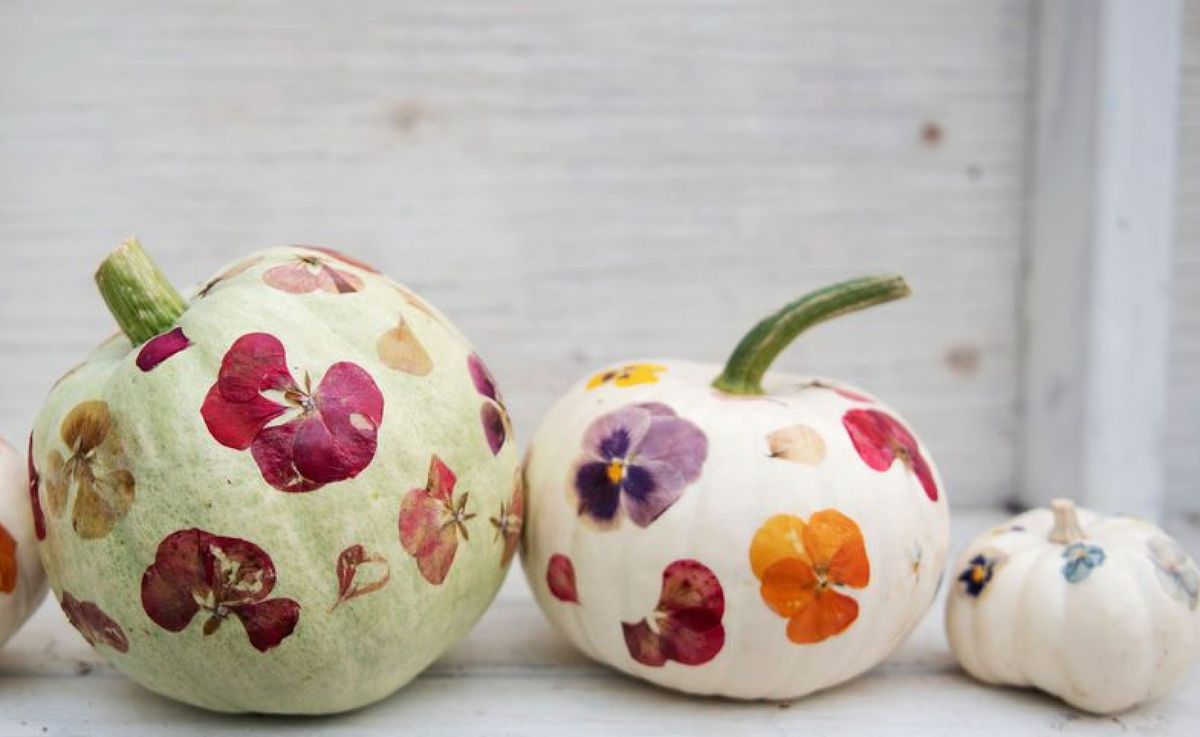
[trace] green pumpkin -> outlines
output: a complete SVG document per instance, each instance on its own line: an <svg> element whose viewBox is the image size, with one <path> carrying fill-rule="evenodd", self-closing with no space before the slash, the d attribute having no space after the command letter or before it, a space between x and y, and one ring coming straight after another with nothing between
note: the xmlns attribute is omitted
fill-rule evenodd
<svg viewBox="0 0 1200 737"><path fill-rule="evenodd" d="M329 713L352 709L383 698L410 680L468 631L494 597L519 541L522 505L515 440L494 381L459 331L416 295L357 260L322 248L296 247L263 250L229 267L184 302L134 241L115 250L96 275L100 290L122 330L55 384L37 418L30 445L31 493L40 552L51 584L73 626L119 670L155 692L201 707L226 712Z"/></svg>

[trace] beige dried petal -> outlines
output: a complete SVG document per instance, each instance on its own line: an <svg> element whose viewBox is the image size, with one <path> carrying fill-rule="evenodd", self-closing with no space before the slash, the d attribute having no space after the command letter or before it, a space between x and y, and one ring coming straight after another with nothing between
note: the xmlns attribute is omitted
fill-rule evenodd
<svg viewBox="0 0 1200 737"><path fill-rule="evenodd" d="M396 327L384 333L377 342L377 350L380 360L390 368L418 376L424 376L430 373L433 367L432 360L403 317Z"/></svg>
<svg viewBox="0 0 1200 737"><path fill-rule="evenodd" d="M776 430L766 437L771 457L804 464L813 465L820 463L826 455L826 445L820 434L812 428L802 424L797 424Z"/></svg>
<svg viewBox="0 0 1200 737"><path fill-rule="evenodd" d="M77 533L84 539L94 539L106 536L120 520L125 517L133 503L135 492L135 483L133 475L125 469L116 469L94 478L91 473L79 474L79 482L73 512L73 525Z"/></svg>

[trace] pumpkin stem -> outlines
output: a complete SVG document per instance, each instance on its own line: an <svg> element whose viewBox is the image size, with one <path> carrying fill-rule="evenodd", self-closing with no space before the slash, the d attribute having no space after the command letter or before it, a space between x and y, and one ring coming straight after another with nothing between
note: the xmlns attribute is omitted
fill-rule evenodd
<svg viewBox="0 0 1200 737"><path fill-rule="evenodd" d="M1085 539L1086 535L1079 523L1075 503L1068 499L1055 499L1050 502L1054 518L1054 525L1047 538L1050 542L1060 544L1070 544Z"/></svg>
<svg viewBox="0 0 1200 737"><path fill-rule="evenodd" d="M722 373L713 383L714 387L726 393L740 395L760 395L765 393L761 384L764 375L779 353L807 328L829 319L908 296L912 292L902 276L896 275L880 275L858 278L838 283L810 293L786 305L775 313L756 324L737 345L727 362Z"/></svg>
<svg viewBox="0 0 1200 737"><path fill-rule="evenodd" d="M170 329L186 309L186 304L164 274L150 258L136 239L130 237L116 247L99 266L95 278L100 294L122 331L135 347Z"/></svg>

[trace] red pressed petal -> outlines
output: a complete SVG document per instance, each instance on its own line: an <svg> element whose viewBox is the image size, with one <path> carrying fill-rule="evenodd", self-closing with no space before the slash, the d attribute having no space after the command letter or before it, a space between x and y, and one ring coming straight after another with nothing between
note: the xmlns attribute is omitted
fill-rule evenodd
<svg viewBox="0 0 1200 737"><path fill-rule="evenodd" d="M297 294L309 293L320 288L322 281L321 275L310 270L306 263L288 263L268 269L263 275L264 282L272 287L288 293Z"/></svg>
<svg viewBox="0 0 1200 737"><path fill-rule="evenodd" d="M450 502L456 483L456 474L436 455L432 455L428 472L426 490L434 498L446 503Z"/></svg>
<svg viewBox="0 0 1200 737"><path fill-rule="evenodd" d="M478 393L499 403L502 402L499 395L494 378L489 370L478 355L472 353L468 358L468 369L473 383Z"/></svg>
<svg viewBox="0 0 1200 737"><path fill-rule="evenodd" d="M76 628L89 644L94 646L104 644L121 653L128 652L129 642L122 628L102 611L99 606L92 602L76 600L69 592L63 591L60 605L72 626Z"/></svg>
<svg viewBox="0 0 1200 737"><path fill-rule="evenodd" d="M548 589L555 598L568 603L580 603L577 591L575 573L572 562L565 554L553 554L549 560L547 568L546 578Z"/></svg>
<svg viewBox="0 0 1200 737"><path fill-rule="evenodd" d="M885 471L890 467L895 457L892 446L890 428L880 420L881 413L875 410L853 409L845 413L842 421L858 454L867 465L876 471Z"/></svg>
<svg viewBox="0 0 1200 737"><path fill-rule="evenodd" d="M723 648L725 636L720 613L704 608L691 608L676 611L661 620L660 625L663 649L669 658L683 665L696 666L712 660Z"/></svg>
<svg viewBox="0 0 1200 737"><path fill-rule="evenodd" d="M358 259L331 248L320 246L301 245L300 247L309 250L313 250L352 266L362 269L371 273L379 273L377 269L370 265Z"/></svg>
<svg viewBox="0 0 1200 737"><path fill-rule="evenodd" d="M316 426L308 419L297 437L296 466L306 477L327 483L355 477L368 466L375 454L377 429L383 418L384 404L383 396L371 376L358 365L340 361L329 368L314 394L319 420Z"/></svg>
<svg viewBox="0 0 1200 737"><path fill-rule="evenodd" d="M239 606L232 609L244 626L252 646L261 652L265 652L279 645L281 641L293 633L300 615L300 606L296 601L286 598L278 598Z"/></svg>
<svg viewBox="0 0 1200 737"><path fill-rule="evenodd" d="M18 580L17 541L0 521L0 594L10 594L16 587Z"/></svg>
<svg viewBox="0 0 1200 737"><path fill-rule="evenodd" d="M36 538L40 541L46 538L46 527L44 514L40 503L39 492L40 477L34 463L33 448L33 436L32 431L29 437L27 455L28 477L28 487Z"/></svg>
<svg viewBox="0 0 1200 737"><path fill-rule="evenodd" d="M250 333L237 339L224 356L217 380L207 394L201 409L201 414L212 436L224 446L240 450L248 448L260 430L268 423L285 412L288 408L263 396L263 390L295 387L295 383L286 366L286 355L282 344L276 337L263 333Z"/></svg>
<svg viewBox="0 0 1200 737"><path fill-rule="evenodd" d="M337 559L336 570L339 584L337 600L334 605L334 609L343 602L379 590L388 583L390 576L390 567L386 558L379 553L368 553L360 543L345 548ZM358 581L360 570L375 570L374 577L366 576L369 580Z"/></svg>
<svg viewBox="0 0 1200 737"><path fill-rule="evenodd" d="M480 414L486 440L493 455L497 455L505 443L507 435L507 426L505 412L496 403L488 401L482 404Z"/></svg>
<svg viewBox="0 0 1200 737"><path fill-rule="evenodd" d="M173 532L159 544L154 563L144 572L141 584L141 597L143 608L151 620L168 631L179 632L185 628L200 609L193 592L198 588L211 592L212 573L202 554L201 531L196 529Z"/></svg>
<svg viewBox="0 0 1200 737"><path fill-rule="evenodd" d="M172 330L152 338L143 345L136 359L136 365L142 372L149 372L164 361L190 346L191 342L184 333L182 327L177 327Z"/></svg>
<svg viewBox="0 0 1200 737"><path fill-rule="evenodd" d="M273 589L276 581L276 573L273 563L264 550L252 542L238 538L218 536L198 530L201 543L201 553L204 563L209 587L215 591L218 602L230 606L236 606L265 599Z"/></svg>
<svg viewBox="0 0 1200 737"><path fill-rule="evenodd" d="M362 287L362 281L356 276L348 272L343 271L321 264L319 272L321 288L328 292L339 294L345 294L359 291Z"/></svg>
<svg viewBox="0 0 1200 737"><path fill-rule="evenodd" d="M920 482L928 498L932 501L937 501L938 497L938 489L930 467L919 451L914 448L910 453L910 461L912 470Z"/></svg>
<svg viewBox="0 0 1200 737"><path fill-rule="evenodd" d="M658 609L667 613L689 610L701 610L709 612L719 621L724 611L724 598L722 588L715 574L707 567L695 560L685 559L675 561L666 567L663 573L663 580Z"/></svg>
<svg viewBox="0 0 1200 737"><path fill-rule="evenodd" d="M668 659L663 647L664 642L660 635L654 632L646 621L644 620L635 623L621 622L625 642L630 655L634 660L647 666L658 667L664 665Z"/></svg>
<svg viewBox="0 0 1200 737"><path fill-rule="evenodd" d="M295 461L295 439L301 425L301 421L294 421L263 429L253 441L250 447L251 453L265 481L278 490L291 493L306 492L320 488L323 484L305 477L297 468Z"/></svg>
<svg viewBox="0 0 1200 737"><path fill-rule="evenodd" d="M431 584L440 585L444 580L453 562L458 545L457 534L454 525L443 525L443 511L446 506L423 489L412 489L402 501L399 523L400 540L404 550L415 557L422 576Z"/></svg>

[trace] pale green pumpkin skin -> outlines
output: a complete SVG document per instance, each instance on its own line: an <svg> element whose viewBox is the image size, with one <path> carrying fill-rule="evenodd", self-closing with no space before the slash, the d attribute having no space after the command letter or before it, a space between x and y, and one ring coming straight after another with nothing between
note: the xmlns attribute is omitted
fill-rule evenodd
<svg viewBox="0 0 1200 737"><path fill-rule="evenodd" d="M49 511L45 477L38 492L47 530L39 552L55 594L95 603L123 629L129 643L127 652L96 646L116 668L151 690L181 701L217 711L320 714L352 709L383 698L407 682L463 636L484 611L504 578L503 541L489 521L511 497L518 459L512 434L494 456L479 421L482 400L466 367L472 347L440 316L414 306L389 278L327 258L328 263L363 280L361 291L289 293L264 284L263 273L306 252L295 247L261 251L262 261L190 302L178 324L193 344L145 373L134 364L138 352L123 335L111 338L52 389L35 423L32 460L44 476L49 451L70 454L59 433L62 421L81 401L106 401L136 485L132 507L105 538L83 539L72 526L73 489L61 517ZM306 371L316 384L332 363L351 361L370 374L385 400L373 459L358 476L303 493L280 492L265 481L251 454L218 444L207 428L200 410L228 348L238 337L251 332L269 332L283 343L292 375L302 382ZM269 598L288 597L301 605L298 625L277 647L259 653L235 616L205 637L203 612L179 633L160 628L145 612L140 595L142 578L164 537L188 528L247 540L262 548L275 564L276 582ZM432 453L441 458L457 476L454 499L469 491L469 540L460 540L452 566L441 585L428 583L399 539L398 522L402 499L411 490L425 487ZM381 589L340 603L336 561L343 550L355 543L386 557L391 579ZM421 377L388 367L377 354L377 341L403 317L432 360L432 371Z"/></svg>

